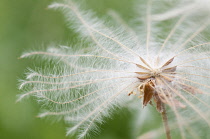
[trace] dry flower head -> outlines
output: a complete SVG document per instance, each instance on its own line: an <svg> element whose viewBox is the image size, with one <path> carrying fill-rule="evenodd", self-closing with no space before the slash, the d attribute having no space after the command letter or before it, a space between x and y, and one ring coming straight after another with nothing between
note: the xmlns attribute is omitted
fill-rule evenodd
<svg viewBox="0 0 210 139"><path fill-rule="evenodd" d="M18 101L27 96L34 95L38 98L38 101L46 107L47 111L39 115L39 117L52 116L56 116L64 118L67 123L71 122L75 125L68 129L67 134L71 134L76 131L79 132L78 136L83 139L89 132L98 129L98 123L103 123L103 117L109 117L114 110L134 101L141 101L140 99L136 100L134 96L141 98L143 107L149 104L154 105L158 112L162 113L165 109L164 105L167 105L175 115L182 138L186 138L185 127L191 136L195 137L191 128L185 121L186 115L182 110L186 111L189 110L192 115L199 115L210 127L210 121L206 114L208 114L210 105L208 100L210 84L209 77L210 66L209 59L209 50L210 42L206 42L201 36L208 29L209 21L209 13L197 12L196 14L187 8L187 10L183 10L174 16L168 16L168 14L160 14L152 15L153 12L159 13L160 8L165 9L163 3L170 3L165 1L160 2L156 1L140 2L143 7L140 12L147 15L135 22L140 24L134 30L121 19L119 15L112 11L109 11L109 15L118 23L122 26L111 26L99 20L90 12L83 12L80 7L69 0L67 0L62 3L54 3L48 8L61 9L65 14L67 20L71 22L71 26L87 43L89 47L75 51L72 47L62 47L58 48L52 47L45 51L35 51L24 53L21 58L36 56L41 56L55 63L53 68L47 67L37 71L31 70L27 75L27 79L21 82L20 89L24 88L26 92L20 95ZM161 15L161 19L157 19L157 15ZM167 27L165 26L167 21Z"/></svg>

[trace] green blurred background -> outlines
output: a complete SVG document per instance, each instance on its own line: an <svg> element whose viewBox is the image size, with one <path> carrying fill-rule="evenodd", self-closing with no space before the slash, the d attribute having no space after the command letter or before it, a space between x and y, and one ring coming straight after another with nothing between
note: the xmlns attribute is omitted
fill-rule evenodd
<svg viewBox="0 0 210 139"><path fill-rule="evenodd" d="M63 122L54 123L48 120L36 118L36 116L39 112L39 106L33 98L27 99L19 103L15 103L17 98L16 95L21 92L18 89L18 79L23 79L27 67L33 68L38 61L34 61L30 59L24 59L18 60L18 58L22 52L29 50L38 50L41 48L45 47L52 42L58 44L67 44L75 35L72 30L68 29L62 14L60 12L46 9L47 5L53 2L53 0L0 0L0 139L59 139L72 138L65 136L66 132L66 126ZM126 111L122 114L117 114L104 125L102 132L97 138L104 139L133 139L135 135L131 134L133 130L130 121L133 117L131 113ZM129 19L130 11L132 4L132 0L86 0L85 3L87 8L94 10L99 17L105 14L108 9L113 9L123 15L125 19ZM150 125L153 125L153 128L160 126L160 117L156 116L158 120L150 119ZM147 130L149 125L141 130Z"/></svg>

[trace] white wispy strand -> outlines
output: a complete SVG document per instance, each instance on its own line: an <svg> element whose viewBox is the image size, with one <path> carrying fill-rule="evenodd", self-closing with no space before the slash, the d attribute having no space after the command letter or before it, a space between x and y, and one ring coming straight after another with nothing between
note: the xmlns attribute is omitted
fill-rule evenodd
<svg viewBox="0 0 210 139"><path fill-rule="evenodd" d="M142 96L142 86L153 80L153 87L161 96L161 101L168 105L180 132L182 138L186 138L185 130L189 130L193 136L193 129L185 120L189 117L194 117L199 116L206 125L210 126L210 122L208 116L210 112L209 94L210 84L210 40L205 40L203 36L209 27L209 17L208 0L203 0L199 6L197 0L188 5L180 5L186 2L180 2L179 7L163 13L155 15L152 13L159 13L165 8L160 6L167 1L141 1L141 7L146 8L144 12L140 13L138 8L137 13L145 17L139 17L135 19L136 23L140 23L139 27L132 29L116 12L108 11L115 22L120 24L118 28L110 23L103 22L95 16L93 12L89 11L81 11L82 8L70 0L67 0L62 3L53 3L47 8L58 9L63 11L66 18L70 25L80 36L82 40L86 40L86 47L82 49L76 50L68 46L50 46L47 50L26 52L19 58L43 58L44 63L44 67L33 70L29 68L25 80L20 80L19 89L23 90L17 101L20 101L28 96L35 96L39 102L46 109L37 117L56 117L64 120L72 125L67 131L67 135L77 134L79 138L89 137L93 133L97 134L99 129L98 125L104 122L104 117L111 117L111 114L118 108L125 107L129 109L136 109L137 104ZM146 111L139 120L145 120L148 115ZM202 7L205 8L201 11L197 10ZM76 48L83 48L79 44ZM140 114L143 112L138 112L135 114ZM154 7L157 5L161 7Z"/></svg>
<svg viewBox="0 0 210 139"><path fill-rule="evenodd" d="M184 13L188 13L195 14L203 12L205 15L206 13L209 14L210 12L210 0L194 0L190 1L185 0L181 1L182 4L177 8L175 8L164 13L160 14L153 15L153 20L162 21L162 20L166 20L172 18L173 18L180 15Z"/></svg>

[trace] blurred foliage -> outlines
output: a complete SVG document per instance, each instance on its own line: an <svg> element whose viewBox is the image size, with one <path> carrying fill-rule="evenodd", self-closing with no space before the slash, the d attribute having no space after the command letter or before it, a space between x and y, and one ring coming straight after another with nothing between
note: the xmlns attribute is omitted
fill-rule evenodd
<svg viewBox="0 0 210 139"><path fill-rule="evenodd" d="M27 67L33 67L39 62L28 59L18 60L18 58L22 52L33 49L38 50L52 43L59 44L67 44L74 39L76 35L72 30L68 28L61 13L56 11L49 10L45 7L54 1L52 0L0 0L0 64L1 62L0 71L0 139L57 139L72 138L65 136L66 126L63 122L54 123L49 120L40 119L35 117L39 112L39 105L31 98L19 103L15 103L17 94L20 93L18 89L18 79L24 79L24 74L23 74ZM101 134L96 138L103 139L133 139L135 135L131 135L133 128L131 124L130 124L134 116L130 112L125 110L125 111L119 114L115 114L112 119L107 120L108 122L103 125ZM132 0L88 0L83 1L88 9L91 9L96 12L99 17L105 14L108 9L113 9L120 13L125 19L129 19L131 14ZM156 114L152 119L148 120L140 132L142 133L148 130L161 126L161 118Z"/></svg>

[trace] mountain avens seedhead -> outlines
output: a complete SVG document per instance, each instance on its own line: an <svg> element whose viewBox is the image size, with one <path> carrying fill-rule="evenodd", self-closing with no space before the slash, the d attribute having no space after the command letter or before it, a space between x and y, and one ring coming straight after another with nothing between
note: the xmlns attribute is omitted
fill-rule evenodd
<svg viewBox="0 0 210 139"><path fill-rule="evenodd" d="M171 139L171 132L177 129L183 139L192 137L195 138L199 137L198 129L209 128L210 124L210 92L210 41L209 28L210 18L209 1L203 0L198 5L198 0L184 1L165 1L139 0L136 5L136 14L133 15L134 20L129 24L114 11L110 10L108 12L109 17L104 22L97 18L93 12L89 11L83 11L81 6L71 0L67 0L60 3L52 3L48 8L62 11L70 25L80 36L81 40L85 42L85 47L79 42L73 46L55 46L43 51L33 51L24 53L20 58L35 57L39 59L44 58L45 66L36 70L29 70L25 80L21 80L20 88L23 92L18 99L19 101L28 96L35 96L45 109L44 112L39 114L39 117L53 117L63 119L71 125L67 131L67 135L71 135L76 134L80 139L91 135L99 130L99 125L104 122L104 117L109 117L118 109L124 107L141 111L138 115L144 113L144 109L138 109L141 107L153 106L162 117L163 124L165 128L165 132L167 139ZM201 124L192 124L197 121ZM168 114L173 115L168 118ZM154 115L148 115L149 118ZM149 133L153 133L152 129Z"/></svg>

